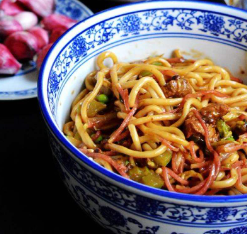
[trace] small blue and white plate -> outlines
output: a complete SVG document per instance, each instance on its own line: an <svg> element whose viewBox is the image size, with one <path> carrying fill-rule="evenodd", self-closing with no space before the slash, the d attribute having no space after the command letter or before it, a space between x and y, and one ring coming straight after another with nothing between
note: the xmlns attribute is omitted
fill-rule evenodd
<svg viewBox="0 0 247 234"><path fill-rule="evenodd" d="M30 62L29 64L25 64L22 69L16 75L12 76L0 76L0 100L11 100L24 99L33 98L37 96L37 85L38 73L35 62ZM56 8L55 12L65 15L79 21L84 19L88 17L94 13L83 4L77 0L56 0Z"/></svg>

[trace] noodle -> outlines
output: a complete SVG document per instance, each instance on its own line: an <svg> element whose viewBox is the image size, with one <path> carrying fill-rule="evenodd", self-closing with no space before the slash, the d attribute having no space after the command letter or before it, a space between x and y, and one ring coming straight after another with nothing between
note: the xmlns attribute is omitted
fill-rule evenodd
<svg viewBox="0 0 247 234"><path fill-rule="evenodd" d="M144 60L131 63L119 62L117 57L114 53L107 51L99 55L97 61L97 69L86 76L85 81L85 88L80 92L71 105L70 120L64 124L63 131L69 141L83 153L108 170L127 178L157 188L176 192L200 195L230 195L247 194L247 86L238 78L232 76L228 70L216 65L210 59L192 60L187 60L183 58L181 51L177 49L173 52L174 58L166 58L162 56L150 57ZM112 60L112 67L106 67L105 59Z"/></svg>

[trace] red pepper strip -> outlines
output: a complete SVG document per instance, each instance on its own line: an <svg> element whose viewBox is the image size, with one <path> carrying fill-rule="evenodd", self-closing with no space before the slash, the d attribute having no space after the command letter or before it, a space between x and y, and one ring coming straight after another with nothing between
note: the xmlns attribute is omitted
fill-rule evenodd
<svg viewBox="0 0 247 234"><path fill-rule="evenodd" d="M127 168L123 165L125 164L121 164L121 165L116 162L110 157L104 154L98 153L92 153L87 151L89 150L80 148L79 150L83 153L85 154L89 157L96 158L100 158L106 161L114 167L119 173L119 174L128 179L130 179L128 175L126 174Z"/></svg>
<svg viewBox="0 0 247 234"><path fill-rule="evenodd" d="M192 110L195 115L201 124L204 130L205 138L206 145L210 152L214 154L215 173L214 177L216 178L219 172L221 163L220 160L218 153L215 151L211 145L209 138L209 133L207 127L200 114L196 109L194 109Z"/></svg>
<svg viewBox="0 0 247 234"><path fill-rule="evenodd" d="M241 186L242 182L242 178L241 169L239 166L237 169L238 176L237 185L240 186Z"/></svg>
<svg viewBox="0 0 247 234"><path fill-rule="evenodd" d="M170 58L165 60L168 61L170 63L181 63L185 61L185 59L183 58Z"/></svg>
<svg viewBox="0 0 247 234"><path fill-rule="evenodd" d="M207 127L205 123L201 117L200 113L195 109L192 110L192 111L195 115L199 121L202 126L204 130L205 138L206 145L208 149L209 149L211 153L214 153L214 150L210 143L209 138L209 133Z"/></svg>
<svg viewBox="0 0 247 234"><path fill-rule="evenodd" d="M130 111L129 100L129 96L128 89L125 89L124 92L124 97L123 97L126 110L128 113Z"/></svg>
<svg viewBox="0 0 247 234"><path fill-rule="evenodd" d="M123 99L126 112L129 112L130 110L129 102L128 89L126 89L124 90L121 86L120 84L116 86L118 91L122 98Z"/></svg>
<svg viewBox="0 0 247 234"><path fill-rule="evenodd" d="M170 142L163 138L159 137L159 139L163 145L164 145L172 151L178 152L179 150L179 149L173 146L172 146Z"/></svg>
<svg viewBox="0 0 247 234"><path fill-rule="evenodd" d="M247 120L247 115L241 114L238 118L241 120Z"/></svg>
<svg viewBox="0 0 247 234"><path fill-rule="evenodd" d="M192 158L196 163L200 163L204 161L204 156L201 150L200 151L200 158L198 158L195 152L194 145L194 141L190 141L190 151Z"/></svg>
<svg viewBox="0 0 247 234"><path fill-rule="evenodd" d="M205 194L205 193L208 189L215 179L215 175L217 175L216 172L215 164L213 164L208 177L206 180L206 182L202 188L196 193L194 194L201 195Z"/></svg>
<svg viewBox="0 0 247 234"><path fill-rule="evenodd" d="M227 153L231 153L241 149L247 148L247 144L236 145L234 144L227 144L225 145L219 146L217 149L217 151L221 153L222 152Z"/></svg>
<svg viewBox="0 0 247 234"><path fill-rule="evenodd" d="M219 97L229 97L229 96L220 92L213 90L210 90L206 91L200 91L196 93L188 94L183 98L183 102L184 102L189 98L196 98L211 94L212 94Z"/></svg>
<svg viewBox="0 0 247 234"><path fill-rule="evenodd" d="M241 161L243 161L243 165L242 168L246 168L247 166L247 159L245 158Z"/></svg>
<svg viewBox="0 0 247 234"><path fill-rule="evenodd" d="M115 142L116 140L125 128L129 122L131 118L135 113L137 109L137 105L135 105L128 114L118 129L113 133L108 142L111 143Z"/></svg>
<svg viewBox="0 0 247 234"><path fill-rule="evenodd" d="M130 133L128 130L124 132L115 139L115 141L120 141L125 138L130 134Z"/></svg>
<svg viewBox="0 0 247 234"><path fill-rule="evenodd" d="M164 70L160 72L162 73L162 74L166 76L172 77L177 75L179 74L171 70Z"/></svg>
<svg viewBox="0 0 247 234"><path fill-rule="evenodd" d="M169 168L165 168L167 169L167 173L176 180L183 185L188 185L189 183L187 180L183 179L170 169ZM164 167L163 168L164 170Z"/></svg>
<svg viewBox="0 0 247 234"><path fill-rule="evenodd" d="M243 80L239 78L232 76L230 79L233 81L240 83L244 84L243 83Z"/></svg>
<svg viewBox="0 0 247 234"><path fill-rule="evenodd" d="M185 160L184 156L183 155L180 163L180 164L178 168L178 173L181 174L184 172Z"/></svg>
<svg viewBox="0 0 247 234"><path fill-rule="evenodd" d="M173 153L172 158L172 169L177 175L178 173L178 166L176 162L177 162L178 155L175 153Z"/></svg>
<svg viewBox="0 0 247 234"><path fill-rule="evenodd" d="M97 140L100 135L101 135L101 131L98 131L91 137L93 141Z"/></svg>
<svg viewBox="0 0 247 234"><path fill-rule="evenodd" d="M190 194L194 193L200 189L205 185L206 181L207 180L205 180L201 182L197 185L190 188L186 188L176 189L177 192Z"/></svg>
<svg viewBox="0 0 247 234"><path fill-rule="evenodd" d="M178 191L188 193L192 193L196 192L195 194L199 195L203 195L208 189L212 183L216 178L219 172L220 168L220 159L218 154L213 148L210 143L209 138L209 133L206 125L201 116L197 110L193 109L192 111L193 111L196 117L197 117L203 128L205 133L205 139L206 145L210 152L214 154L214 162L212 165L208 178L196 186L195 186L191 188L180 189L176 191Z"/></svg>
<svg viewBox="0 0 247 234"><path fill-rule="evenodd" d="M167 171L168 168L167 167L163 167L162 170L162 175L166 186L169 191L171 191L175 192L175 190L171 184L168 176L168 169Z"/></svg>
<svg viewBox="0 0 247 234"><path fill-rule="evenodd" d="M212 94L219 97L226 97L224 98L228 97L228 95L220 93L220 92L213 90L209 90L207 91L202 91L195 93L185 95L176 112L181 109L182 109L187 99L192 98L196 98L204 96L210 94Z"/></svg>
<svg viewBox="0 0 247 234"><path fill-rule="evenodd" d="M238 161L234 163L233 163L231 167L232 168L239 168L240 167L241 169L244 164L244 162L242 161Z"/></svg>
<svg viewBox="0 0 247 234"><path fill-rule="evenodd" d="M105 151L101 153L104 154L108 156L114 156L118 154L117 152L113 151Z"/></svg>

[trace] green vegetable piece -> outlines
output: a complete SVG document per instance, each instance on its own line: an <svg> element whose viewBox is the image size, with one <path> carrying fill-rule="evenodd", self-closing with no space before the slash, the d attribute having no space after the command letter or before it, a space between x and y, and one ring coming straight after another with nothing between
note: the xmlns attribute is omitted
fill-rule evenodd
<svg viewBox="0 0 247 234"><path fill-rule="evenodd" d="M102 135L101 135L94 141L97 143L101 142L103 139Z"/></svg>
<svg viewBox="0 0 247 234"><path fill-rule="evenodd" d="M154 161L157 165L162 166L167 166L170 161L171 161L172 157L172 152L169 150L166 151L162 154L158 156L153 158Z"/></svg>
<svg viewBox="0 0 247 234"><path fill-rule="evenodd" d="M96 99L100 102L106 104L109 100L108 96L104 94L101 94L97 96Z"/></svg>
<svg viewBox="0 0 247 234"><path fill-rule="evenodd" d="M142 177L146 175L150 172L148 168L146 167L142 168L135 166L137 167L134 167L128 171L128 174L130 178L131 179L135 181L140 182L140 181L142 178Z"/></svg>
<svg viewBox="0 0 247 234"><path fill-rule="evenodd" d="M164 180L159 176L161 175L159 175L153 171L149 171L151 172L147 175L142 177L142 180L143 184L153 187L158 188L162 188L164 185Z"/></svg>
<svg viewBox="0 0 247 234"><path fill-rule="evenodd" d="M234 141L236 140L232 137L234 136L229 137L225 138L226 141Z"/></svg>
<svg viewBox="0 0 247 234"><path fill-rule="evenodd" d="M157 62L153 62L152 65L161 66L163 66L162 62L155 61Z"/></svg>
<svg viewBox="0 0 247 234"><path fill-rule="evenodd" d="M88 116L89 118L90 116L90 118L95 116L98 112L106 108L106 104L104 104L95 100L93 100L89 105L87 112Z"/></svg>
<svg viewBox="0 0 247 234"><path fill-rule="evenodd" d="M130 179L134 180L135 181L140 181L140 180L142 177L142 172L141 168L137 167L133 167L133 168L128 171L128 172Z"/></svg>
<svg viewBox="0 0 247 234"><path fill-rule="evenodd" d="M146 167L142 168L136 166L129 170L128 173L131 179L135 181L140 182L144 184L152 187L159 188L163 187L164 183L163 179L156 173L152 170L150 170Z"/></svg>
<svg viewBox="0 0 247 234"><path fill-rule="evenodd" d="M225 139L226 138L232 137L232 134L230 126L226 124L227 123L222 120L218 120L216 125L220 135L220 137Z"/></svg>
<svg viewBox="0 0 247 234"><path fill-rule="evenodd" d="M150 76L152 75L152 73L148 71L145 70L140 73L141 77Z"/></svg>

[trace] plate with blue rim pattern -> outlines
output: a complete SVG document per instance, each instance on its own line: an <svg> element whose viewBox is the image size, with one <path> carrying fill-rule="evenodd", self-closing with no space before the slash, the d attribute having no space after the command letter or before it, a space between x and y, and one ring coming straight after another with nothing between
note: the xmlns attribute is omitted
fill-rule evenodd
<svg viewBox="0 0 247 234"><path fill-rule="evenodd" d="M37 97L37 87L38 71L36 65L34 61L31 61L27 64L23 65L22 69L15 75L9 76L0 76L0 100L12 100L25 99ZM80 21L92 15L94 13L82 3L77 0L56 0L56 5L55 12L69 17L78 21Z"/></svg>

